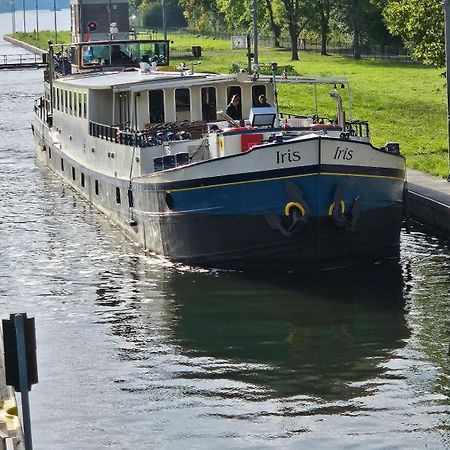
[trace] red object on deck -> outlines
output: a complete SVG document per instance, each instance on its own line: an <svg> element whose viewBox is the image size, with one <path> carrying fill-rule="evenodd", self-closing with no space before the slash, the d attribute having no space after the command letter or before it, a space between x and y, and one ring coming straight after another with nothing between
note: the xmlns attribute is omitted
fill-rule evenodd
<svg viewBox="0 0 450 450"><path fill-rule="evenodd" d="M261 133L255 133L253 134L242 134L241 137L241 152L243 152L247 151L251 148L256 145L262 144L264 135Z"/></svg>

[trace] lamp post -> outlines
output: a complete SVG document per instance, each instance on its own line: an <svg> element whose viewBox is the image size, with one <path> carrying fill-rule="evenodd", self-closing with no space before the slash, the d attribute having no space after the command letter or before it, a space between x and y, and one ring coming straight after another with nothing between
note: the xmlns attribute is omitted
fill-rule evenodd
<svg viewBox="0 0 450 450"><path fill-rule="evenodd" d="M26 33L26 19L25 4L25 0L23 0L23 28L23 32Z"/></svg>
<svg viewBox="0 0 450 450"><path fill-rule="evenodd" d="M162 0L162 13L163 31L163 36L164 40L167 40L167 26L166 7L166 0Z"/></svg>
<svg viewBox="0 0 450 450"><path fill-rule="evenodd" d="M55 44L59 43L58 42L57 35L57 21L56 4L56 0L53 0L54 18L54 22L55 40Z"/></svg>
<svg viewBox="0 0 450 450"><path fill-rule="evenodd" d="M442 0L442 6L445 12L445 50L446 73L447 95L447 118L448 122L447 126L448 136L448 174L447 181L450 181L450 28L450 6L448 0Z"/></svg>
<svg viewBox="0 0 450 450"><path fill-rule="evenodd" d="M253 0L252 6L253 20L253 37L254 57L254 63L257 64L259 63L258 54L258 43L257 12L257 0Z"/></svg>
<svg viewBox="0 0 450 450"><path fill-rule="evenodd" d="M38 8L39 10L38 4L38 0L36 0L35 6L36 12L36 34L35 36L38 41L39 38L39 21Z"/></svg>
<svg viewBox="0 0 450 450"><path fill-rule="evenodd" d="M15 33L16 33L16 15L15 4L15 0L12 0L11 3L12 21L12 32Z"/></svg>

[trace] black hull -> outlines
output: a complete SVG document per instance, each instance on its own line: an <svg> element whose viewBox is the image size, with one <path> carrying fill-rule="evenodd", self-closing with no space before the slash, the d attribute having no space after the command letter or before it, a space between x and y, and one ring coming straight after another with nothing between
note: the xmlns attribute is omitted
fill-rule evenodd
<svg viewBox="0 0 450 450"><path fill-rule="evenodd" d="M245 270L275 269L286 270L325 269L350 266L399 256L400 231L402 220L402 206L399 205L363 212L353 230L346 230L336 225L331 217L311 218L308 223L301 225L292 237L285 236L278 230L271 229L264 216L226 216L191 214L165 216L161 220L162 239L165 254L174 259L186 263L201 266Z"/></svg>

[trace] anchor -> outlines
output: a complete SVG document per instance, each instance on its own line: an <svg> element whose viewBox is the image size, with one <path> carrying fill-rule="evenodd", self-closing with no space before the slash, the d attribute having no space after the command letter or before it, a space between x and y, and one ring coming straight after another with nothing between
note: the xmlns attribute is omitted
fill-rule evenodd
<svg viewBox="0 0 450 450"><path fill-rule="evenodd" d="M346 231L353 231L360 216L360 198L361 197L357 196L354 201L349 215L345 215L345 204L342 199L340 185L337 185L334 195L333 201L329 208L328 213L332 220L333 224L337 227L342 229Z"/></svg>
<svg viewBox="0 0 450 450"><path fill-rule="evenodd" d="M285 216L289 217L290 223L287 224L283 223L283 218L271 212L265 212L264 214L266 221L271 228L280 232L284 236L290 238L295 234L309 221L310 211L309 207L303 197L302 191L293 182L287 182L285 188L289 201L285 207Z"/></svg>

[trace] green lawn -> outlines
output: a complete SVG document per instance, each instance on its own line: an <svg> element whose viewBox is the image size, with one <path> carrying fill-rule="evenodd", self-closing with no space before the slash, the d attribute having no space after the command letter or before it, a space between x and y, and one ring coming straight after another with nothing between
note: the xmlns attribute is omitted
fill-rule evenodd
<svg viewBox="0 0 450 450"><path fill-rule="evenodd" d="M290 51L265 48L260 48L259 55L260 63L269 63L275 61L280 65L292 65L301 75L338 76L347 78L351 83L353 119L368 120L370 124L372 137L375 145L382 145L389 141L399 142L403 153L407 158L408 166L442 177L448 177L448 167L446 93L445 78L440 77L441 70L417 64L367 59L356 61L348 57L334 56L322 56L312 52L300 52L300 61L294 62L290 61ZM171 46L172 50L198 45L202 47L203 55L201 59L202 65L195 68L202 71L228 72L232 62L246 62L245 50L231 51L230 41L204 37L173 34L168 37L175 42ZM313 103L296 86L280 86L280 110L290 112L313 112ZM38 46L46 49L48 39L53 39L53 32L41 32ZM333 116L334 103L327 99L319 113L326 115ZM36 45L36 39L18 32L15 37ZM59 32L58 41L68 42L70 37L68 32Z"/></svg>

